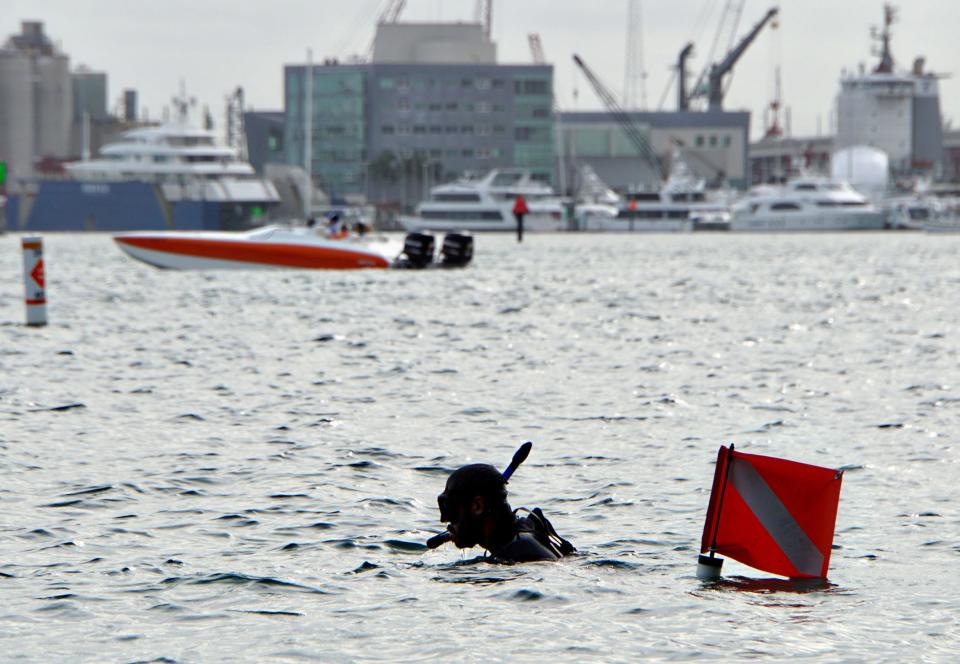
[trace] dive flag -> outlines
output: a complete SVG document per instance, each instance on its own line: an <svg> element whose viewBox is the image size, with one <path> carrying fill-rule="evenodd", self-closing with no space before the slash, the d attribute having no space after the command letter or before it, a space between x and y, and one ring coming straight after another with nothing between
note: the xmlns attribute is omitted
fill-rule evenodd
<svg viewBox="0 0 960 664"><path fill-rule="evenodd" d="M701 554L709 551L725 555L757 569L792 578L826 578L829 564L843 471L765 456L735 452L731 445L719 449L712 489L701 544Z"/></svg>

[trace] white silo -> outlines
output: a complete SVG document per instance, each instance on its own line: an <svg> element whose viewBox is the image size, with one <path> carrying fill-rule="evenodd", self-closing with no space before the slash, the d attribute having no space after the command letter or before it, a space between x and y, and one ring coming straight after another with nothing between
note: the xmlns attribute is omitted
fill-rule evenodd
<svg viewBox="0 0 960 664"><path fill-rule="evenodd" d="M30 59L16 51L9 49L0 49L0 159L8 163L8 179L12 182L15 178L32 175L34 133L33 120L33 91Z"/></svg>
<svg viewBox="0 0 960 664"><path fill-rule="evenodd" d="M38 158L50 156L55 157L68 157L70 150L70 131L72 111L72 87L69 69L69 60L65 55L55 53L36 57L34 61L35 77L34 119L36 136L35 141L35 153Z"/></svg>
<svg viewBox="0 0 960 664"><path fill-rule="evenodd" d="M35 21L23 21L21 33L11 36L0 52L0 158L8 162L10 174L15 178L33 176L35 162L42 157L62 158L70 156L70 122L72 110L72 91L67 56L59 52L44 32L42 23Z"/></svg>

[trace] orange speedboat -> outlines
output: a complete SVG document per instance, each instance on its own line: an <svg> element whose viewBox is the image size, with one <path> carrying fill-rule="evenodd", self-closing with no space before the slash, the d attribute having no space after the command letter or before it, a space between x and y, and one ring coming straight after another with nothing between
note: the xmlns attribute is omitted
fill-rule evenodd
<svg viewBox="0 0 960 664"><path fill-rule="evenodd" d="M431 235L410 233L402 243L397 239L368 235L334 239L320 235L308 228L288 228L277 226L268 226L246 232L129 232L115 235L114 240L123 251L133 258L159 268L196 270L278 268L307 269L382 269L393 267L420 268L431 266L434 258L434 241ZM472 257L472 236L460 234L447 234L440 253L440 265L454 267L466 265Z"/></svg>
<svg viewBox="0 0 960 664"><path fill-rule="evenodd" d="M114 240L125 253L138 260L160 268L177 269L243 269L260 268L341 269L388 268L400 254L403 247L398 241L377 237L363 237L332 239L317 234L309 229L290 229L277 226L269 226L246 232L239 233L221 232L131 232L114 235Z"/></svg>

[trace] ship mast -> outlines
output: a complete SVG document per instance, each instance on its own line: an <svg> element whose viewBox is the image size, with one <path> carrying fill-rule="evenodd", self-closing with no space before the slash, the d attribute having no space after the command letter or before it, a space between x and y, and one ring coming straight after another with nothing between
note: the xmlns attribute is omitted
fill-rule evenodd
<svg viewBox="0 0 960 664"><path fill-rule="evenodd" d="M894 67L894 60L890 51L890 45L891 33L890 28L896 20L896 10L893 5L888 3L884 5L884 23L883 30L878 33L875 27L871 32L872 38L880 42L880 61L874 70L874 73L893 73Z"/></svg>

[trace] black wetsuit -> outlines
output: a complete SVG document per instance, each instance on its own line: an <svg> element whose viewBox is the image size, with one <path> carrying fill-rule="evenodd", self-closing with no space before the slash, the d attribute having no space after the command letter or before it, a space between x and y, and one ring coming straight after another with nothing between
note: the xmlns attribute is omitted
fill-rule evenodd
<svg viewBox="0 0 960 664"><path fill-rule="evenodd" d="M504 563L516 563L542 561L553 561L575 552L575 548L569 542L558 535L550 523L543 515L538 507L525 517L515 517L513 538L505 544L490 552L490 556L494 561Z"/></svg>

